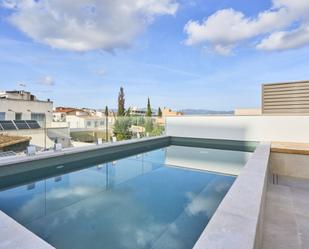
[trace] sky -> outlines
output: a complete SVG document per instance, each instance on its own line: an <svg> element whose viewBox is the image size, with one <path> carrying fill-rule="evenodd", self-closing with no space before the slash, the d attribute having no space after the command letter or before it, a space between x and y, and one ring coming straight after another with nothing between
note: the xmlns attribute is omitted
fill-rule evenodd
<svg viewBox="0 0 309 249"><path fill-rule="evenodd" d="M177 110L190 108L195 109L230 110L237 108L246 108L259 107L261 100L261 83L267 83L305 80L309 78L309 0L128 0L0 0L0 90L24 89L32 92L40 99L50 99L54 101L54 106L63 106L103 108L107 105L111 108L117 107L117 97L120 86L124 87L127 106L145 107L149 96L153 108L166 106Z"/></svg>

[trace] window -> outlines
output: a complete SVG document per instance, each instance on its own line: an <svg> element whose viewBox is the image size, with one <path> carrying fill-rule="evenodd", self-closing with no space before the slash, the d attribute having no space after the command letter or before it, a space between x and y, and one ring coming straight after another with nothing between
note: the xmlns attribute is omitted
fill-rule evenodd
<svg viewBox="0 0 309 249"><path fill-rule="evenodd" d="M5 120L5 112L0 112L0 120Z"/></svg>
<svg viewBox="0 0 309 249"><path fill-rule="evenodd" d="M88 127L91 126L91 122L89 121L87 121L87 125Z"/></svg>
<svg viewBox="0 0 309 249"><path fill-rule="evenodd" d="M17 113L16 111L15 116L15 120L22 120L22 113Z"/></svg>
<svg viewBox="0 0 309 249"><path fill-rule="evenodd" d="M39 123L41 127L44 127L45 125L45 113L31 113L31 120L35 120Z"/></svg>
<svg viewBox="0 0 309 249"><path fill-rule="evenodd" d="M100 121L100 126L104 126L104 121Z"/></svg>
<svg viewBox="0 0 309 249"><path fill-rule="evenodd" d="M94 121L94 127L97 127L98 126L98 122L96 121Z"/></svg>

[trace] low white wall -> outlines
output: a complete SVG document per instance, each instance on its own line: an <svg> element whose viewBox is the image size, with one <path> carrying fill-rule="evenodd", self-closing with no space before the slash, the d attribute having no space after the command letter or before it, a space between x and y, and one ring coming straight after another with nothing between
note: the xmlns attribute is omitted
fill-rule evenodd
<svg viewBox="0 0 309 249"><path fill-rule="evenodd" d="M276 141L299 142L309 143L309 116L184 116L180 117L166 117L166 135L172 136L193 137L216 139L224 139L250 141Z"/></svg>

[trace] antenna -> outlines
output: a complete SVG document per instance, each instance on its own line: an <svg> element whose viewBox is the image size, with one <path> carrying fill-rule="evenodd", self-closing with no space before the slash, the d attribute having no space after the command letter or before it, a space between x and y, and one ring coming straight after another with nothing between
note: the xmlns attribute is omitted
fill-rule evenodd
<svg viewBox="0 0 309 249"><path fill-rule="evenodd" d="M19 83L18 86L21 87L26 88L26 84L24 83Z"/></svg>

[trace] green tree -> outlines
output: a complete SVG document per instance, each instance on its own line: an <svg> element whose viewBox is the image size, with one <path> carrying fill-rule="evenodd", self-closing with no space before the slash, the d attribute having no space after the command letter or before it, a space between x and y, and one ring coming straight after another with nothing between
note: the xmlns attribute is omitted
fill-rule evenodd
<svg viewBox="0 0 309 249"><path fill-rule="evenodd" d="M146 115L147 117L151 117L152 115L152 110L151 109L150 100L148 96L147 108Z"/></svg>
<svg viewBox="0 0 309 249"><path fill-rule="evenodd" d="M153 121L151 118L146 118L145 123L145 132L150 134L152 131L154 126Z"/></svg>
<svg viewBox="0 0 309 249"><path fill-rule="evenodd" d="M154 124L153 127L152 131L150 133L151 136L156 136L163 135L164 131L164 126L163 126L159 124Z"/></svg>
<svg viewBox="0 0 309 249"><path fill-rule="evenodd" d="M132 137L132 133L130 130L131 124L131 120L127 118L124 118L120 117L122 118L117 118L115 122L113 130L114 134L117 138L117 140L120 140L129 139Z"/></svg>
<svg viewBox="0 0 309 249"><path fill-rule="evenodd" d="M158 117L162 117L162 111L160 107L158 109L158 114L157 112Z"/></svg>
<svg viewBox="0 0 309 249"><path fill-rule="evenodd" d="M120 116L124 116L125 114L125 98L124 91L123 87L120 87L120 89L118 97L118 110L117 115Z"/></svg>
<svg viewBox="0 0 309 249"><path fill-rule="evenodd" d="M131 115L131 108L129 107L125 112L125 116L130 117Z"/></svg>

